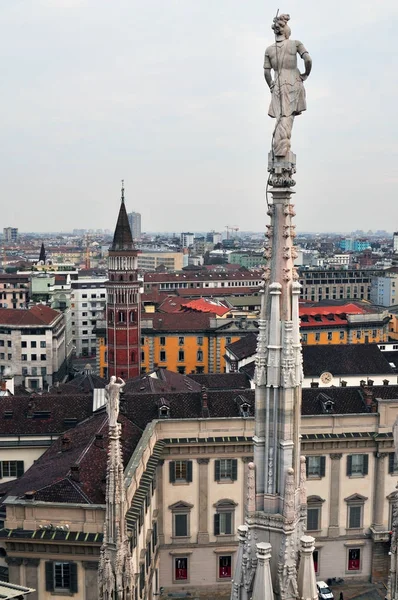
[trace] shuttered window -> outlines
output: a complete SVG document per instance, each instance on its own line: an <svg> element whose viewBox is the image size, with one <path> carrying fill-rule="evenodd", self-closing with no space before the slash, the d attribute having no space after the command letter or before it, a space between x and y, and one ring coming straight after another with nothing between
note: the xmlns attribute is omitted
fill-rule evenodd
<svg viewBox="0 0 398 600"><path fill-rule="evenodd" d="M326 456L306 456L306 470L307 478L311 479L312 478L321 478L325 476L326 466Z"/></svg>
<svg viewBox="0 0 398 600"><path fill-rule="evenodd" d="M221 459L215 461L215 481L230 480L235 481L237 478L237 459Z"/></svg>
<svg viewBox="0 0 398 600"><path fill-rule="evenodd" d="M357 477L366 476L368 473L368 461L369 457L368 454L353 454L347 456L347 475L350 476Z"/></svg>
<svg viewBox="0 0 398 600"><path fill-rule="evenodd" d="M21 477L24 473L24 461L2 461L0 464L0 478L5 477Z"/></svg>
<svg viewBox="0 0 398 600"><path fill-rule="evenodd" d="M169 466L169 477L170 483L187 482L192 482L192 461L181 460L183 461L170 461Z"/></svg>
<svg viewBox="0 0 398 600"><path fill-rule="evenodd" d="M77 564L72 562L45 562L46 590L51 592L58 591L67 591L73 593L77 593L78 589L77 570Z"/></svg>

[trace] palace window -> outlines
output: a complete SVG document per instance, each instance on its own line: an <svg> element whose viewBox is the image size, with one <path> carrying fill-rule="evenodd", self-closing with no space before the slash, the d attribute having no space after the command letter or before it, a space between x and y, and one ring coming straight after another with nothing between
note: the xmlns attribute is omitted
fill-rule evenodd
<svg viewBox="0 0 398 600"><path fill-rule="evenodd" d="M177 581L184 581L188 580L188 558L186 557L178 557L174 558L174 580Z"/></svg>
<svg viewBox="0 0 398 600"><path fill-rule="evenodd" d="M198 362L202 362L203 360L203 351L199 350L197 352L197 360Z"/></svg>
<svg viewBox="0 0 398 600"><path fill-rule="evenodd" d="M325 472L326 456L306 456L306 470L308 479L320 478L325 476Z"/></svg>
<svg viewBox="0 0 398 600"><path fill-rule="evenodd" d="M160 362L165 362L166 360L166 351L162 350L160 352L160 359L159 357Z"/></svg>
<svg viewBox="0 0 398 600"><path fill-rule="evenodd" d="M347 475L351 477L362 477L368 475L368 461L369 457L368 454L353 454L347 456Z"/></svg>
<svg viewBox="0 0 398 600"><path fill-rule="evenodd" d="M391 454L390 452L388 457L389 461L388 470L389 474L397 474L398 472L398 464L395 458L395 452L392 452Z"/></svg>
<svg viewBox="0 0 398 600"><path fill-rule="evenodd" d="M357 530L362 529L363 525L363 519L364 505L367 498L359 494L354 494L349 497L344 499L347 504L347 528Z"/></svg>
<svg viewBox="0 0 398 600"><path fill-rule="evenodd" d="M227 535L232 535L234 531L234 518L236 503L231 500L225 499L219 501L214 505L216 509L216 513L214 515L214 536Z"/></svg>
<svg viewBox="0 0 398 600"><path fill-rule="evenodd" d="M185 355L183 350L180 350L178 353L178 360L179 362L183 362L185 358Z"/></svg>
<svg viewBox="0 0 398 600"><path fill-rule="evenodd" d="M350 571L360 571L361 569L361 550L358 548L349 548L348 551L348 559L347 570Z"/></svg>
<svg viewBox="0 0 398 600"><path fill-rule="evenodd" d="M321 497L317 496L309 496L307 500L307 531L319 531L321 528L321 518L322 504L324 501Z"/></svg>
<svg viewBox="0 0 398 600"><path fill-rule="evenodd" d="M223 555L218 557L218 578L221 579L230 579L232 576L232 557L231 555L227 555L223 556Z"/></svg>
<svg viewBox="0 0 398 600"><path fill-rule="evenodd" d="M203 336L198 336L197 339L197 344L199 345L203 345Z"/></svg>
<svg viewBox="0 0 398 600"><path fill-rule="evenodd" d="M314 568L316 574L319 574L319 552L318 550L314 550L313 552L313 556Z"/></svg>
<svg viewBox="0 0 398 600"><path fill-rule="evenodd" d="M234 481L237 479L237 459L221 459L219 460L215 460L215 481L223 481L227 480Z"/></svg>
<svg viewBox="0 0 398 600"><path fill-rule="evenodd" d="M184 336L179 336L178 341L179 345L184 345Z"/></svg>
<svg viewBox="0 0 398 600"><path fill-rule="evenodd" d="M46 586L46 590L52 592L64 592L77 593L78 589L77 580L77 564L70 562L54 562L45 562Z"/></svg>
<svg viewBox="0 0 398 600"><path fill-rule="evenodd" d="M169 477L170 483L176 483L185 482L187 483L192 482L192 461L184 460L178 460L176 461L170 461L169 466Z"/></svg>
<svg viewBox="0 0 398 600"><path fill-rule="evenodd" d="M163 336L161 336L160 339L160 345L163 346L166 344L166 338Z"/></svg>
<svg viewBox="0 0 398 600"><path fill-rule="evenodd" d="M181 501L179 501L169 507L172 512L172 532L173 538L186 538L190 536L190 512L193 506L194 505Z"/></svg>

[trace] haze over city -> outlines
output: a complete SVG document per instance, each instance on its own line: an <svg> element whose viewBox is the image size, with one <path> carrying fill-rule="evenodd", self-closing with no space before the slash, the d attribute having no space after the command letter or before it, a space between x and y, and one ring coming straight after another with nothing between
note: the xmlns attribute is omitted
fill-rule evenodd
<svg viewBox="0 0 398 600"><path fill-rule="evenodd" d="M120 179L125 178L127 207L142 212L144 229L154 231L222 229L228 221L244 230L262 229L266 222L264 192L268 149L274 123L267 116L270 95L262 73L264 49L273 40L269 5L258 0L248 3L232 0L146 1L38 0L34 2L8 2L2 5L3 33L0 46L3 58L1 107L3 118L1 209L7 212L8 223L26 231L70 230L74 227L112 228L120 194ZM390 213L395 184L396 124L391 118L391 103L397 92L396 76L392 78L398 7L397 2L337 1L332 7L306 0L287 2L280 10L294 14L292 37L302 40L315 58L313 71L307 84L308 110L294 124L294 150L298 157L297 184L300 188L298 230L391 229Z"/></svg>

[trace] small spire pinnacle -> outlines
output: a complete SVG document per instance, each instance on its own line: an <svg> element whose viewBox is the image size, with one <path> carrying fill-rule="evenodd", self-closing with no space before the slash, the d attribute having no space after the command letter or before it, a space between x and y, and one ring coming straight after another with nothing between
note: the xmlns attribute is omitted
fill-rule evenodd
<svg viewBox="0 0 398 600"><path fill-rule="evenodd" d="M122 186L121 184L121 202L124 203L124 181L122 178L121 182Z"/></svg>

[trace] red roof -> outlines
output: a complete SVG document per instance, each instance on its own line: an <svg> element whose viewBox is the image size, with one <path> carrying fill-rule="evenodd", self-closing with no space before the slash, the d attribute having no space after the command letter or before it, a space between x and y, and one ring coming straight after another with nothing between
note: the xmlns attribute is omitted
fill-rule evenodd
<svg viewBox="0 0 398 600"><path fill-rule="evenodd" d="M220 305L208 299L200 298L182 304L181 308L185 309L189 309L200 312L209 313L213 313L218 316L222 316L231 311L231 309L223 305Z"/></svg>
<svg viewBox="0 0 398 600"><path fill-rule="evenodd" d="M326 306L321 305L316 307L317 306L306 306L301 305L299 310L300 316L305 315L312 315L310 316L318 315L341 314L343 313L348 314L364 314L367 312L364 308L352 303L342 305Z"/></svg>
<svg viewBox="0 0 398 600"><path fill-rule="evenodd" d="M154 331L176 332L193 331L201 331L210 327L210 319L216 315L209 313L202 313L193 311L191 312L165 313L154 313L152 318ZM153 315L147 315L149 319Z"/></svg>
<svg viewBox="0 0 398 600"><path fill-rule="evenodd" d="M342 305L322 306L306 306L300 305L299 310L301 321L301 328L312 327L318 325L326 325L330 327L345 325L347 324L347 314L353 315L364 314L368 312L365 308L352 303Z"/></svg>
<svg viewBox="0 0 398 600"><path fill-rule="evenodd" d="M0 325L30 326L35 325L50 325L60 316L60 312L45 305L40 304L34 306L29 309L14 309L0 308Z"/></svg>

